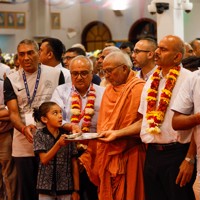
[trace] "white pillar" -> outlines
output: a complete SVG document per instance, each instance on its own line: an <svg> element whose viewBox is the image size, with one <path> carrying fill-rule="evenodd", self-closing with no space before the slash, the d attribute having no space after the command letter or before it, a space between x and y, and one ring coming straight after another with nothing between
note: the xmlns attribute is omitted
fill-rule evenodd
<svg viewBox="0 0 200 200"><path fill-rule="evenodd" d="M43 37L50 36L51 25L50 22L50 10L49 6L46 2L45 0L34 0L30 1L31 19L33 21L29 22L32 24L32 36L35 37Z"/></svg>
<svg viewBox="0 0 200 200"><path fill-rule="evenodd" d="M169 3L169 10L166 10L161 14L156 13L157 17L157 35L158 43L164 36L169 35L176 35L180 37L180 38L184 40L184 30L183 13L184 11L179 8L178 5L178 0L156 0L156 2L164 2Z"/></svg>

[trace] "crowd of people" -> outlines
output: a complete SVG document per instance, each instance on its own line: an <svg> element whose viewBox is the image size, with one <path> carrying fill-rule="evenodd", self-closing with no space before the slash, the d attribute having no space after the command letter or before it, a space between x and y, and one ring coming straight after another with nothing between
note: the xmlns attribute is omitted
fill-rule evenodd
<svg viewBox="0 0 200 200"><path fill-rule="evenodd" d="M1 62L0 67L0 200L162 200L200 200L200 157L199 146L200 104L198 99L200 82L200 40L196 39L189 44L184 42L177 36L167 35L158 42L151 38L142 38L134 45L130 42L124 42L118 48L113 40L107 41L104 48L95 55L88 54L84 46L80 44L75 44L67 50L58 38L44 38L39 46L34 40L24 39L17 45L17 52L14 58L15 64L14 69ZM95 138L85 140L81 136L87 133L99 135ZM77 139L68 139L72 136L78 135Z"/></svg>

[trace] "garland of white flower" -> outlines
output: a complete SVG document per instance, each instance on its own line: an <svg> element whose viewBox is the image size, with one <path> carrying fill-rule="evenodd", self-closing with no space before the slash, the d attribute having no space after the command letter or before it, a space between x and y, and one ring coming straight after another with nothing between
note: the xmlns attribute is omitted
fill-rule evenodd
<svg viewBox="0 0 200 200"><path fill-rule="evenodd" d="M84 110L83 109L81 113L81 100L80 96L77 92L73 91L71 97L71 114L72 112L71 119L71 123L73 123L78 124L83 117L82 128L81 126L82 132L88 132L90 131L91 121L94 114L94 105L96 97L96 92L92 84L91 84L89 92L87 96L87 102L85 107Z"/></svg>

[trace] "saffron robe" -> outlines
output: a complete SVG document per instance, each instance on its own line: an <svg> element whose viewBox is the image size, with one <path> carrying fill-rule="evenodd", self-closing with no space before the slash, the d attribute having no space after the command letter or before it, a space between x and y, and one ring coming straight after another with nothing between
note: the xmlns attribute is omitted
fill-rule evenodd
<svg viewBox="0 0 200 200"><path fill-rule="evenodd" d="M99 141L90 141L86 152L79 158L86 170L91 181L98 186L98 194L99 200L144 200L144 192L143 171L145 156L146 155L145 146L141 141L139 135L121 138L115 141L107 143ZM144 81L135 77L135 74L132 70L129 75L126 83L114 88L111 84L107 86L103 96L99 114L97 129L99 133L104 130L118 130L128 126L138 120L138 109L140 102L141 93L144 85Z"/></svg>

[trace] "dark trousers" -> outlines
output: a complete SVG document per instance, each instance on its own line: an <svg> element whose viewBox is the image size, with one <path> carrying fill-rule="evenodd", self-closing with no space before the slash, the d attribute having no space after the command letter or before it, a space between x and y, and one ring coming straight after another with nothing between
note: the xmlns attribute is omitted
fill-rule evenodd
<svg viewBox="0 0 200 200"><path fill-rule="evenodd" d="M35 157L14 157L15 162L17 170L18 181L19 187L19 192L20 200L38 200L38 195L36 191L37 172L38 170L38 159Z"/></svg>
<svg viewBox="0 0 200 200"><path fill-rule="evenodd" d="M97 187L91 182L90 181L88 176L87 175L86 171L84 169L84 171L80 173L80 200L98 200L97 189Z"/></svg>
<svg viewBox="0 0 200 200"><path fill-rule="evenodd" d="M15 164L13 159L11 155L12 151L12 136L13 130L11 130L4 133L0 133L0 200L5 200L3 199L12 200L16 200L17 198L17 174ZM7 198L4 197L7 196Z"/></svg>
<svg viewBox="0 0 200 200"><path fill-rule="evenodd" d="M194 169L193 176L192 180L185 186L181 187L175 183L177 176L179 172L179 168L186 155L189 145L190 144L179 144L179 143L166 149L158 148L158 149L150 144L148 147L146 157L144 172L145 190L146 200L193 200L195 199L192 188L193 183L195 179L196 169Z"/></svg>

